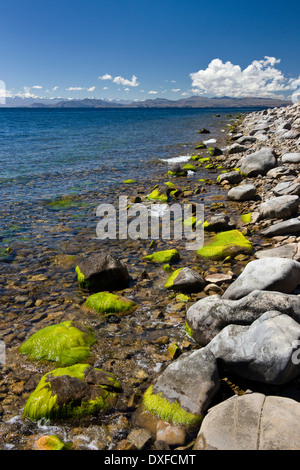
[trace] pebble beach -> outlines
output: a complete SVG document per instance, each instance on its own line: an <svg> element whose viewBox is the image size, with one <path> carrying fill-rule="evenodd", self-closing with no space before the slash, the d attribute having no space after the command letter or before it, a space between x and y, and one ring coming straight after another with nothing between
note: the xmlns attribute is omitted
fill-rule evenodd
<svg viewBox="0 0 300 470"><path fill-rule="evenodd" d="M44 245L41 233L32 244L19 242L2 250L0 267L1 285L0 339L5 343L5 360L0 367L0 450L34 450L38 449L195 451L202 450L300 450L300 444L300 177L300 103L227 117L226 128L210 141L209 128L199 129L188 158L165 165L156 161L157 173L153 180L140 183L132 179L124 181L117 194L101 192L102 201L117 203L119 196L128 196L129 207L134 204L203 204L205 221L193 219L192 224L203 223L205 245L197 251L185 250L185 240L116 239L99 241L95 236L96 218L94 197L78 194L49 202L44 209L55 211L57 222L54 227L38 211L34 216L36 222L52 233L53 245ZM71 235L70 227L79 210L85 214L86 224Z"/></svg>

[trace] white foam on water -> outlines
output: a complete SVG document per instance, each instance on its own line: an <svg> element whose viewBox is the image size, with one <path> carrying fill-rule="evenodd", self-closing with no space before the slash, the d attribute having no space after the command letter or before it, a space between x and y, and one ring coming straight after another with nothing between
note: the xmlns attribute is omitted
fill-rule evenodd
<svg viewBox="0 0 300 470"><path fill-rule="evenodd" d="M205 145L208 144L212 143L216 143L217 141L217 140L213 138L208 140L203 141L203 142Z"/></svg>
<svg viewBox="0 0 300 470"><path fill-rule="evenodd" d="M174 157L166 159L160 159L163 161L169 164L174 164L189 161L191 157L190 155L181 155L183 156Z"/></svg>

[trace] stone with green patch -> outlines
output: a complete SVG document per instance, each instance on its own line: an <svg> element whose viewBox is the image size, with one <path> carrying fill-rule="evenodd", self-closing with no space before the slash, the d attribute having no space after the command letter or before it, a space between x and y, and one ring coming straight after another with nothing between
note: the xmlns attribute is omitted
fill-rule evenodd
<svg viewBox="0 0 300 470"><path fill-rule="evenodd" d="M238 230L230 230L216 234L212 242L205 246L204 246L197 251L198 256L208 259L217 260L224 259L228 257L234 257L240 254L250 255L254 251L251 242Z"/></svg>

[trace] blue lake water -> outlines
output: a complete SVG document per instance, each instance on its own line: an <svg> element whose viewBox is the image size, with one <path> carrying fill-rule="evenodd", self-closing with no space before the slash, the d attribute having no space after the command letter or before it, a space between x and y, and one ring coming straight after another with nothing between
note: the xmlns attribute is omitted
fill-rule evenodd
<svg viewBox="0 0 300 470"><path fill-rule="evenodd" d="M177 158L190 152L193 144L202 139L214 138L220 130L220 119L229 122L228 113L235 115L241 110L186 109L22 109L0 109L0 197L3 202L22 201L33 201L65 195L75 190L90 191L117 185L125 179L131 178L141 181L147 178L155 168L152 162L159 159ZM212 134L200 135L196 132L200 127L207 127ZM221 118L212 119L217 112L221 114Z"/></svg>

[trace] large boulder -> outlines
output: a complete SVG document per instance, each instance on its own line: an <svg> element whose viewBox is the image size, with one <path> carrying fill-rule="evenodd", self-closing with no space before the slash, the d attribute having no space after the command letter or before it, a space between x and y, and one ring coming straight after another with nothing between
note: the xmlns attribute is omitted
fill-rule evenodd
<svg viewBox="0 0 300 470"><path fill-rule="evenodd" d="M287 153L282 156L282 162L287 163L300 163L300 153L295 152L293 153Z"/></svg>
<svg viewBox="0 0 300 470"><path fill-rule="evenodd" d="M238 230L230 230L228 231L220 232L213 237L212 241L198 250L197 251L197 255L203 258L215 260L224 259L227 257L234 257L240 254L250 255L253 251L252 243Z"/></svg>
<svg viewBox="0 0 300 470"><path fill-rule="evenodd" d="M119 258L109 254L95 254L89 257L82 258L79 262L75 270L78 278L79 285L85 290L92 292L96 292L108 290L118 290L129 287L130 277L126 266Z"/></svg>
<svg viewBox="0 0 300 470"><path fill-rule="evenodd" d="M272 219L272 218L279 219L286 219L292 217L298 213L299 203L299 197L296 195L284 195L282 196L274 197L264 202L260 205L258 209L260 218L267 219L265 218Z"/></svg>
<svg viewBox="0 0 300 470"><path fill-rule="evenodd" d="M246 379L270 384L281 385L289 382L299 376L300 372L298 360L294 361L294 352L299 349L300 333L300 324L287 315L276 311L267 311L250 325L228 325L206 346L214 355L218 361L219 365L235 375L242 377Z"/></svg>
<svg viewBox="0 0 300 470"><path fill-rule="evenodd" d="M275 152L272 148L265 147L252 154L242 157L239 162L239 167L242 173L250 177L254 177L260 175L265 175L270 169L274 168L277 164L277 157Z"/></svg>
<svg viewBox="0 0 300 470"><path fill-rule="evenodd" d="M260 393L247 393L241 396L236 395L211 408L202 423L193 450L299 450L300 446L300 403L289 398L276 396L266 396Z"/></svg>
<svg viewBox="0 0 300 470"><path fill-rule="evenodd" d="M299 178L294 180L278 183L272 190L275 196L290 195L300 195L300 182Z"/></svg>
<svg viewBox="0 0 300 470"><path fill-rule="evenodd" d="M284 258L268 257L264 257L264 258L252 261L247 264L244 270L240 275L228 288L223 295L223 299L238 299L243 297L255 290L264 290L277 291L285 293L292 293L300 283L300 263L296 261Z"/></svg>
<svg viewBox="0 0 300 470"><path fill-rule="evenodd" d="M231 324L242 325L249 325L268 310L276 310L289 316L300 324L300 296L278 292L265 291L255 290L244 297L237 300L224 299L218 295L211 296L202 298L195 303L187 310L186 317L187 324L190 329L193 339L197 341L201 346L205 346L225 327Z"/></svg>
<svg viewBox="0 0 300 470"><path fill-rule="evenodd" d="M209 351L204 348L183 354L169 365L158 377L154 384L149 387L146 391L143 398L143 407L145 411L150 412L156 419L167 421L171 424L189 426L199 425L212 399L219 389L219 377L217 365L214 355Z"/></svg>
<svg viewBox="0 0 300 470"><path fill-rule="evenodd" d="M260 250L255 253L255 258L274 257L287 258L292 259L296 261L300 261L300 243L287 243L270 249L266 249Z"/></svg>

